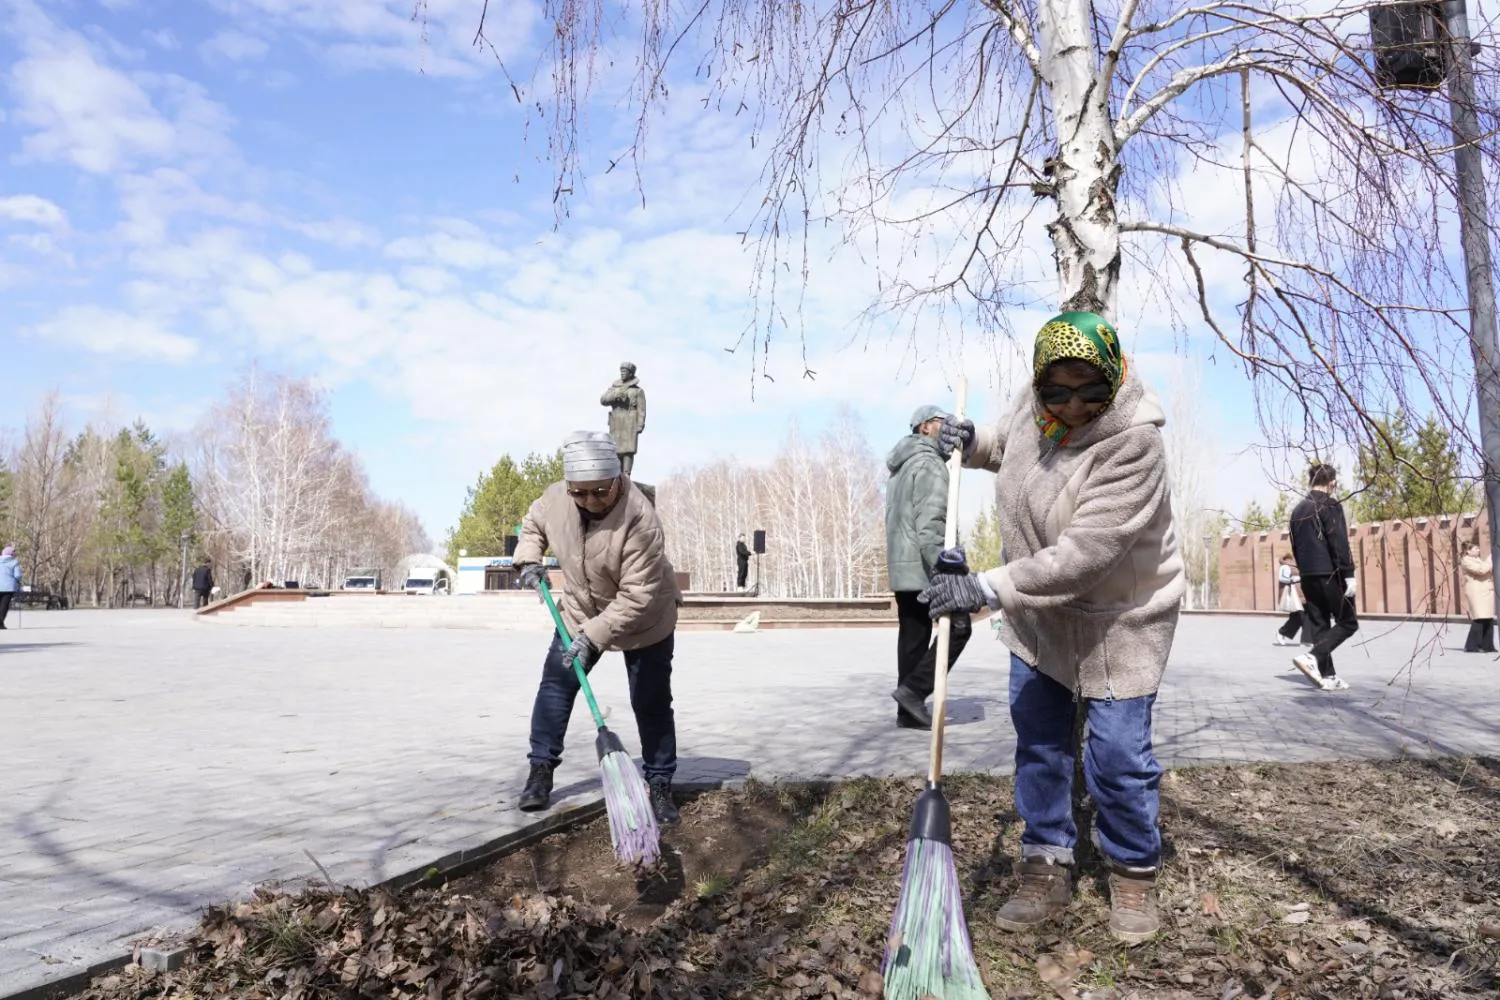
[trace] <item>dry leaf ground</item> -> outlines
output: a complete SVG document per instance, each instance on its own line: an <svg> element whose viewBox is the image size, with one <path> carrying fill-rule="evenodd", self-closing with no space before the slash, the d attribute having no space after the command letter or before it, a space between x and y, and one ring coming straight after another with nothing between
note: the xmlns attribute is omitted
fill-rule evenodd
<svg viewBox="0 0 1500 1000"><path fill-rule="evenodd" d="M211 909L192 940L192 963L172 975L149 974L133 967L95 982L78 1000L223 997L694 998L879 997L879 950L896 896L915 781L865 779L823 789L762 786L699 795L683 807L684 824L667 835L668 859L652 877L639 879L613 865L603 822L560 835L439 889L264 892L248 903ZM1478 998L1500 994L1500 759L1471 759L1180 769L1164 780L1162 824L1169 851L1161 884L1164 934L1155 942L1127 950L1107 936L1103 872L1086 864L1076 902L1064 920L1037 935L1006 935L987 918L1010 892L1018 833L1008 779L959 774L948 779L957 857L976 954L992 997L1155 998Z"/></svg>

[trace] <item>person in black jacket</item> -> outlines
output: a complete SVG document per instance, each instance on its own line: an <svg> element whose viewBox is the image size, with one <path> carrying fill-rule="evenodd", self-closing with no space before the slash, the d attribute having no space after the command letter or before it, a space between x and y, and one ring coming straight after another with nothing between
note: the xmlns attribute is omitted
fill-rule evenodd
<svg viewBox="0 0 1500 1000"><path fill-rule="evenodd" d="M744 534L740 533L737 538L735 549L735 553L737 568L737 589L744 590L747 583L751 551L746 544Z"/></svg>
<svg viewBox="0 0 1500 1000"><path fill-rule="evenodd" d="M192 588L196 595L195 608L202 608L210 602L210 597L214 584L210 561L206 559L192 573Z"/></svg>
<svg viewBox="0 0 1500 1000"><path fill-rule="evenodd" d="M1310 490L1292 511L1289 524L1292 548L1301 579L1307 634L1313 648L1293 658L1293 665L1323 690L1345 690L1349 686L1335 671L1331 653L1357 631L1359 626L1355 607L1356 581L1346 519L1341 503L1332 496L1337 477L1334 467L1318 463L1310 470Z"/></svg>

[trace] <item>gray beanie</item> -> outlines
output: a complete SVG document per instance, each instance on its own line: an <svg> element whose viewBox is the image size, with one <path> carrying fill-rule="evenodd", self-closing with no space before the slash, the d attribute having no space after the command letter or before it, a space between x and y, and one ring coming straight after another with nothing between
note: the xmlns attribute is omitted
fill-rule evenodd
<svg viewBox="0 0 1500 1000"><path fill-rule="evenodd" d="M621 474L621 463L613 440L607 432L597 431L573 431L564 438L563 449L564 477L569 482L586 482L613 479Z"/></svg>

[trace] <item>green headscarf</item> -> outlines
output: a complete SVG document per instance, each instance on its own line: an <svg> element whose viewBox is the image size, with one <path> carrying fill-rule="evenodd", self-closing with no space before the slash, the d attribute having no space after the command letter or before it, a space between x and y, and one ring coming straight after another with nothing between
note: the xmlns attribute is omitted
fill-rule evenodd
<svg viewBox="0 0 1500 1000"><path fill-rule="evenodd" d="M1091 312L1066 312L1058 315L1043 325L1036 338L1033 359L1033 385L1038 387L1047 370L1053 363L1064 360L1080 360L1092 364L1102 372L1112 389L1111 403L1125 380L1127 365L1117 332L1103 317ZM1065 444L1072 429L1058 421L1043 406L1035 419L1044 436L1059 444Z"/></svg>

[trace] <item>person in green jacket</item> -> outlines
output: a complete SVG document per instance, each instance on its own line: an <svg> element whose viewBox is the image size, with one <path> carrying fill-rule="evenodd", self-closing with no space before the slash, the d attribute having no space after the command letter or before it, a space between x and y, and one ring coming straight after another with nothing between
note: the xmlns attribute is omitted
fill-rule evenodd
<svg viewBox="0 0 1500 1000"><path fill-rule="evenodd" d="M925 703L934 690L936 645L932 640L933 622L926 605L918 601L918 595L928 588L939 564L945 533L949 474L946 461L952 449L941 442L940 433L948 414L936 406L924 405L912 413L910 434L900 440L886 459L891 475L886 491L887 572L898 610L897 687L891 695L898 705L897 724L901 728L931 729L931 715ZM973 631L969 614L954 614L952 623L949 670L968 642Z"/></svg>

